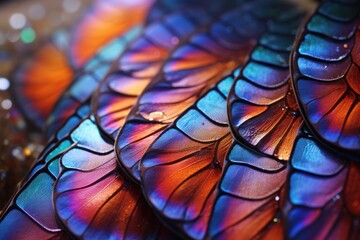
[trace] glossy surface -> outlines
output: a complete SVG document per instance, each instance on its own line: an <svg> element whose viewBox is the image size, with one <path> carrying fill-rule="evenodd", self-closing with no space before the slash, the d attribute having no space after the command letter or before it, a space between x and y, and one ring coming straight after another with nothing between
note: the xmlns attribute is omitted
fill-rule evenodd
<svg viewBox="0 0 360 240"><path fill-rule="evenodd" d="M67 45L62 44L67 41L68 35L64 32L60 32L54 35L52 39L35 52L35 54L23 61L13 76L12 92L15 100L18 106L28 120L38 128L42 128L45 122L56 102L61 96L61 95L71 83L74 75L74 71L68 60L66 53Z"/></svg>
<svg viewBox="0 0 360 240"><path fill-rule="evenodd" d="M336 1L326 1L320 5L317 11L308 21L297 41L292 59L292 72L294 81L295 91L300 103L303 114L311 130L325 142L340 150L354 152L358 160L360 151L360 122L358 117L360 112L360 90L359 86L360 80L360 29L359 20L360 6L358 2Z"/></svg>
<svg viewBox="0 0 360 240"><path fill-rule="evenodd" d="M145 151L153 140L188 107L210 88L212 84L216 83L235 69L237 65L241 66L245 63L259 38L265 30L267 20L286 8L286 5L272 5L273 12L260 11L270 3L258 2L246 3L224 14L205 30L195 34L187 41L175 50L162 68L160 73L145 90L128 116L125 124L118 136L116 143L119 159L128 159L127 166L136 170L136 166L142 157Z"/></svg>
<svg viewBox="0 0 360 240"><path fill-rule="evenodd" d="M287 174L286 165L273 158L269 158L262 154L250 150L238 144L233 144L226 158L225 156L232 142L232 137L227 123L226 112L226 96L234 80L234 76L227 76L218 85L210 90L192 106L188 109L155 140L149 148L141 161L141 181L145 195L152 206L167 223L177 230L194 239L214 238L219 239L231 239L240 237L246 239L257 237L278 237L283 227L280 223L279 202L281 191L285 182Z"/></svg>
<svg viewBox="0 0 360 240"><path fill-rule="evenodd" d="M103 79L109 70L113 62L124 50L126 46L130 41L134 40L141 30L140 26L133 28L128 32L112 41L100 49L98 53L84 65L83 69L79 72L70 85L57 102L50 115L47 121L47 135L50 136L59 128L80 105L89 99L98 86L100 81Z"/></svg>
<svg viewBox="0 0 360 240"><path fill-rule="evenodd" d="M0 219L0 239L46 239L51 238L68 239L56 219L55 212L53 205L53 187L60 171L60 159L63 153L67 151L73 147L74 140L69 134L81 121L89 115L89 106L85 104L81 107L76 112L57 133L36 161L31 170L26 177L21 183L17 192L11 201L1 214ZM13 229L22 227L18 232Z"/></svg>
<svg viewBox="0 0 360 240"><path fill-rule="evenodd" d="M221 173L224 157L232 141L232 137L228 128L226 116L226 96L220 90L219 86L221 83L223 89L229 90L235 76L231 75L226 78L217 86L210 90L191 107L186 111L155 140L146 153L141 162L141 182L145 195L153 207L158 211L165 221L191 238L201 239L205 237L207 226L211 212L211 208L214 203L214 192Z"/></svg>
<svg viewBox="0 0 360 240"><path fill-rule="evenodd" d="M271 156L274 156L281 160L288 160L292 149L294 140L302 121L290 83L290 74L288 62L290 52L297 28L302 17L299 11L295 10L285 18L275 19L269 25L269 31L260 39L259 43L251 54L251 60L244 66L239 77L235 82L230 93L228 103L228 109L230 122L233 133L236 138L243 143ZM270 36L276 40L270 40Z"/></svg>
<svg viewBox="0 0 360 240"><path fill-rule="evenodd" d="M360 170L358 165L354 163L348 163L347 159L324 147L313 138L308 136L302 136L297 139L295 151L290 160L291 166L291 173L288 178L285 207L283 209L286 222L286 229L285 233L287 238L296 239L358 239L360 236L359 227L360 221L359 202L360 192L357 182L360 175Z"/></svg>
<svg viewBox="0 0 360 240"><path fill-rule="evenodd" d="M216 199L213 207L210 224L209 223L207 236L212 239L231 239L235 238L244 239L283 239L283 220L280 214L282 195L286 178L288 171L285 163L248 149L241 145L234 143L231 147L225 161L223 171L216 193Z"/></svg>
<svg viewBox="0 0 360 240"><path fill-rule="evenodd" d="M138 0L134 1L112 0L95 0L92 6L84 16L78 22L74 27L70 43L70 59L75 66L82 66L96 54L99 48L112 41L117 37L124 34L132 28L139 24L144 22L150 7L156 1L152 0Z"/></svg>
<svg viewBox="0 0 360 240"><path fill-rule="evenodd" d="M124 34L132 28L144 22L149 8L153 2L152 0L124 1L120 0L95 0L83 15L68 32L56 34L47 42L43 44L29 60L22 63L15 72L14 76L13 91L13 95L24 115L32 124L39 128L44 128L47 119L56 103L77 75L79 70L97 53L99 49L120 35Z"/></svg>
<svg viewBox="0 0 360 240"><path fill-rule="evenodd" d="M117 132L123 124L128 113L138 97L151 80L157 73L170 52L184 39L196 29L200 27L210 20L211 16L204 10L198 10L194 9L181 11L162 18L147 27L138 39L131 44L116 62L116 66L111 71L101 84L100 88L98 89L97 96L94 100L94 108L96 113L97 122L106 133L114 139ZM178 29L178 25L183 26Z"/></svg>
<svg viewBox="0 0 360 240"><path fill-rule="evenodd" d="M62 170L55 185L54 200L55 209L61 223L72 236L85 239L171 239L176 238L168 230L163 227L149 208L138 187L122 177L122 173L118 168L115 155L112 144L100 135L100 132L91 117L86 119L71 133L71 137L75 142L75 146L67 151L61 158L61 164Z"/></svg>

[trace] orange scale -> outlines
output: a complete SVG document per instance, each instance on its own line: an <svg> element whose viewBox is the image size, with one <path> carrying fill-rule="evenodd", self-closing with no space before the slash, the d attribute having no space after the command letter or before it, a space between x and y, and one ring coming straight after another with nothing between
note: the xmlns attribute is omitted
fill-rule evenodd
<svg viewBox="0 0 360 240"><path fill-rule="evenodd" d="M267 110L263 114L259 115L254 118L249 120L241 125L239 129L239 133L243 138L247 139L247 141L253 145L257 145L265 136L269 134L269 132L273 130L285 115L287 111L279 111L279 104L280 106L280 110L282 105L284 104L279 103L269 106Z"/></svg>
<svg viewBox="0 0 360 240"><path fill-rule="evenodd" d="M132 95L136 97L140 94L142 89L143 89L147 86L151 79L141 79L137 80L130 76L122 75L118 75L114 74L114 76L109 77L110 81L110 83L108 84L111 89L118 93L122 93L126 95ZM115 80L113 78L119 78Z"/></svg>
<svg viewBox="0 0 360 240"><path fill-rule="evenodd" d="M296 117L293 122L289 124L289 127L286 132L282 137L281 139L274 150L274 156L281 160L286 160L290 159L290 156L293 150L294 143L297 135L298 135L299 131L299 130L303 125L303 121L302 117Z"/></svg>
<svg viewBox="0 0 360 240"><path fill-rule="evenodd" d="M219 74L219 72L221 72L225 70L223 64L217 64L217 66L215 65L207 65L204 67L199 69L195 69L193 72L190 68L188 71L187 77L183 77L180 81L174 82L172 85L175 87L187 87L203 85L205 83L210 80L211 81L215 79Z"/></svg>
<svg viewBox="0 0 360 240"><path fill-rule="evenodd" d="M186 208L181 208L182 213L181 214L185 217L179 220L185 219L187 221L195 220L200 217L203 213L204 206L210 202L207 202L208 198L214 194L217 183L222 171L209 168L199 172L190 178L187 178L176 190L169 198L169 202L166 206L163 211L165 215L170 215L171 218L171 213L172 209L178 205L182 205L188 202L192 202L193 203ZM167 212L167 207L171 208L169 214ZM176 213L179 214L179 212Z"/></svg>
<svg viewBox="0 0 360 240"><path fill-rule="evenodd" d="M346 182L344 196L346 205L351 214L355 216L360 217L360 189L358 185L360 181L360 167L359 165L355 163L351 163L349 168L348 177Z"/></svg>
<svg viewBox="0 0 360 240"><path fill-rule="evenodd" d="M287 113L280 121L275 128L260 141L257 145L258 148L265 153L270 155L274 155L280 158L280 160L285 160L289 159L292 148L292 143L294 143L296 135L291 134L289 135L295 137L292 139L288 137L288 132L297 132L301 126L302 120L290 113ZM289 141L286 146L281 146L280 143L285 138ZM278 150L281 149L281 151Z"/></svg>
<svg viewBox="0 0 360 240"><path fill-rule="evenodd" d="M145 68L138 71L133 72L132 75L133 77L138 78L151 78L157 74L162 64L161 62L153 62L155 63L147 64L149 65Z"/></svg>
<svg viewBox="0 0 360 240"><path fill-rule="evenodd" d="M342 133L339 140L339 144L342 145L346 144L350 142L352 143L352 146L359 147L360 145L360 130L359 126L360 122L359 123L360 109L360 102L356 101L355 105L352 108L349 113L348 118L347 117L344 127L343 125Z"/></svg>
<svg viewBox="0 0 360 240"><path fill-rule="evenodd" d="M153 2L152 0L140 0L131 3L127 1L115 1L109 0L103 1L97 0L88 14L84 16L74 29L74 36L71 45L71 53L74 58L74 62L76 66L81 66L93 56L99 48L115 37L125 33L127 30L144 21L147 15L147 11Z"/></svg>
<svg viewBox="0 0 360 240"><path fill-rule="evenodd" d="M360 24L358 24L358 31L356 32L355 41L352 51L352 58L353 62L359 66L360 66L360 27L359 29Z"/></svg>
<svg viewBox="0 0 360 240"><path fill-rule="evenodd" d="M346 78L347 82L352 90L359 96L360 94L360 68L358 65L352 64L347 74ZM360 49L359 50L360 52Z"/></svg>
<svg viewBox="0 0 360 240"><path fill-rule="evenodd" d="M353 94L344 95L344 96L343 100L342 98L336 105L335 104L333 109L330 109L330 112L327 114L319 121L318 126L319 132L322 133L323 129L327 129L327 134L323 135L328 141L333 142L337 142L341 134L343 126L348 116L351 109L351 107L357 97Z"/></svg>

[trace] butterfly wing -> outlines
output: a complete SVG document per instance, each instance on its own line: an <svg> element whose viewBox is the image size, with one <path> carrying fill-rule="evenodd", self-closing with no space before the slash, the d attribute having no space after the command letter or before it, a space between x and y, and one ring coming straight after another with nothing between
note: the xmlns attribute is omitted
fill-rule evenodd
<svg viewBox="0 0 360 240"><path fill-rule="evenodd" d="M65 122L74 111L77 108L83 103L89 99L98 86L103 77L107 74L113 62L124 50L127 44L134 39L139 33L141 26L135 27L125 34L117 38L101 48L97 54L85 64L83 68L57 102L50 115L47 121L47 135L50 136Z"/></svg>
<svg viewBox="0 0 360 240"><path fill-rule="evenodd" d="M117 132L122 125L129 111L129 108L135 103L137 98L153 77L155 76L163 62L174 47L198 27L206 23L210 18L209 14L202 10L186 10L173 13L148 26L141 35L125 52L116 63L117 65L101 84L97 94L97 98L95 101L96 116L99 124L106 133L114 138ZM179 24L183 27L178 28Z"/></svg>
<svg viewBox="0 0 360 240"><path fill-rule="evenodd" d="M288 178L285 207L283 209L283 216L285 216L286 228L285 234L287 238L296 239L302 239L306 238L313 239L357 239L360 235L359 227L360 213L359 209L360 189L357 184L360 176L360 169L358 164L354 163L350 163L342 156L326 148L319 143L312 137L308 135L302 135L297 138L294 152L290 160L291 166L290 174Z"/></svg>
<svg viewBox="0 0 360 240"><path fill-rule="evenodd" d="M239 144L235 143L231 146L225 161L222 175L218 185L210 222L209 223L207 237L213 239L230 239L235 237L241 239L272 239L273 235L277 239L283 237L283 221L280 216L281 203L282 193L288 170L285 162L280 162L274 158L249 149Z"/></svg>
<svg viewBox="0 0 360 240"><path fill-rule="evenodd" d="M292 72L295 90L304 117L313 133L325 142L339 149L359 154L360 148L360 125L358 118L360 107L359 97L360 93L359 83L360 63L360 33L359 16L360 6L358 2L348 2L326 1L321 4L315 13L308 21L304 29L299 35L292 58Z"/></svg>
<svg viewBox="0 0 360 240"><path fill-rule="evenodd" d="M191 238L200 239L204 238L214 200L216 185L220 177L225 154L231 143L232 139L227 123L226 108L226 97L234 79L234 75L230 75L213 88L195 104L187 110L154 141L144 156L141 162L141 182L145 195L152 206L164 219L168 223Z"/></svg>
<svg viewBox="0 0 360 240"><path fill-rule="evenodd" d="M70 43L70 58L74 65L80 67L84 65L90 58L94 56L99 48L105 45L116 37L124 34L132 28L145 21L149 9L155 0L139 0L133 1L111 0L95 0L91 8L89 8L87 12L77 23L73 28L72 32L73 32Z"/></svg>
<svg viewBox="0 0 360 240"><path fill-rule="evenodd" d="M294 10L286 16L274 20L269 23L267 33L262 36L258 44L252 53L249 61L242 70L239 77L235 82L232 88L229 96L228 105L229 119L233 134L238 140L245 144L271 156L274 156L282 160L287 160L292 150L292 146L302 121L290 84L290 75L288 61L297 28L302 17L299 10Z"/></svg>
<svg viewBox="0 0 360 240"><path fill-rule="evenodd" d="M0 239L47 239L51 238L62 239L68 239L62 228L58 223L56 218L52 200L53 194L53 188L59 173L59 162L62 154L75 146L68 133L73 129L85 118L89 116L89 105L84 104L76 112L57 133L54 137L48 144L42 154L38 157L29 173L21 183L17 192L2 213L0 217ZM20 230L13 230L16 228Z"/></svg>
<svg viewBox="0 0 360 240"><path fill-rule="evenodd" d="M138 187L122 177L116 162L116 158L111 140L107 140L102 136L92 117L83 120L72 132L71 137L75 146L67 151L61 158L61 167L60 174L55 185L54 194L54 203L56 212L60 221L69 233L75 237L91 239L106 239L110 238L123 239L131 238L138 239L150 238L151 239L165 239L174 238L171 233L164 229L151 210L149 211L148 206Z"/></svg>
<svg viewBox="0 0 360 240"><path fill-rule="evenodd" d="M138 164L144 153L154 139L189 106L193 103L215 83L227 75L239 65L243 65L252 49L256 45L256 41L265 29L266 16L257 17L252 14L252 10L260 8L259 4L267 4L257 2L253 4L246 4L221 16L219 20L210 25L208 29L195 34L187 41L173 52L162 68L160 73L143 92L129 114L123 127L117 137L116 147L120 161L129 169L134 172L134 176L138 179L137 168Z"/></svg>
<svg viewBox="0 0 360 240"><path fill-rule="evenodd" d="M64 91L71 83L74 75L74 71L72 67L69 63L65 51L66 46L62 45L62 41L67 41L67 33L61 31L54 35L52 39L41 47L30 57L24 60L14 74L12 79L13 83L11 87L13 97L16 102L19 109L23 112L25 117L35 126L39 128L42 128L54 105Z"/></svg>

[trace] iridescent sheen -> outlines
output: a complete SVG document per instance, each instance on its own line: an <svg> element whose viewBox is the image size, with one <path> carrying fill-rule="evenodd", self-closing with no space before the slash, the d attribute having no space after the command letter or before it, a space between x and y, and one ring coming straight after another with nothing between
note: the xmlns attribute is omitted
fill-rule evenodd
<svg viewBox="0 0 360 240"><path fill-rule="evenodd" d="M229 83L226 87L228 91L235 76L231 74L209 91L187 110L154 141L145 154L141 162L141 184L146 197L150 203L159 213L165 221L190 238L203 239L206 233L215 194L216 185L220 177L224 157L231 143L232 139L227 123L226 112L226 96L220 91L219 86L222 82Z"/></svg>
<svg viewBox="0 0 360 240"><path fill-rule="evenodd" d="M234 136L243 143L271 156L274 156L281 160L285 160L289 159L295 137L301 124L302 120L290 86L290 75L288 61L293 40L302 15L299 10L294 9L293 13L286 18L282 17L275 19L269 23L268 30L260 40L258 45L253 52L250 60L242 70L239 77L235 82L232 88L229 96L228 105L229 119ZM287 26L287 32L280 32L279 27L274 26ZM276 39L276 41L270 39L269 35ZM274 46L275 41L277 46Z"/></svg>
<svg viewBox="0 0 360 240"><path fill-rule="evenodd" d="M124 34L132 28L145 21L149 9L156 0L138 0L134 1L112 0L95 0L92 5L72 29L72 35L70 43L70 58L73 64L78 67L82 66L96 54L99 48L107 44L112 41L117 37Z"/></svg>
<svg viewBox="0 0 360 240"><path fill-rule="evenodd" d="M55 188L55 207L60 220L71 234L75 237L79 237L89 239L143 239L147 238L152 239L171 239L175 237L164 228L150 209L142 195L140 189L135 185L126 181L119 172L117 167L115 153L111 150L107 153L102 155L78 148L75 148L63 156L62 163L65 169L60 176Z"/></svg>
<svg viewBox="0 0 360 240"><path fill-rule="evenodd" d="M41 155L38 157L29 173L21 183L18 190L11 201L1 214L0 219L0 239L47 239L51 238L64 239L68 239L61 227L58 223L55 215L55 211L53 205L53 188L60 171L60 158L65 152L74 147L74 141L69 134L75 126L81 122L83 118L89 116L89 106L85 104L77 110L77 111L57 133L49 143ZM65 130L68 133L64 134Z"/></svg>
<svg viewBox="0 0 360 240"><path fill-rule="evenodd" d="M73 27L64 31L60 31L43 43L33 56L29 57L28 61L23 61L15 72L13 79L12 90L14 98L27 119L35 126L41 129L45 126L45 122L49 116L54 106L85 64L90 59L97 53L100 48L139 24L144 22L153 0L121 1L123 0L94 0L90 6L84 13L81 18L76 21ZM72 104L67 102L64 104ZM68 110L69 114L73 114Z"/></svg>
<svg viewBox="0 0 360 240"><path fill-rule="evenodd" d="M285 163L251 150L234 142L227 155L224 165L222 175L217 187L216 198L213 208L207 235L208 239L264 239L273 237L282 239L283 220L280 215L280 208L283 188L288 171Z"/></svg>
<svg viewBox="0 0 360 240"><path fill-rule="evenodd" d="M285 216L285 238L296 239L358 239L360 235L359 229L360 215L359 207L360 191L358 184L360 177L360 169L358 165L354 163L348 163L348 159L328 149L316 141L312 136L306 135L300 135L296 141L295 150L290 160L291 166L290 174L288 178L287 189L283 211L283 216Z"/></svg>
<svg viewBox="0 0 360 240"><path fill-rule="evenodd" d="M18 107L23 113L26 118L35 126L39 128L43 128L45 122L57 100L61 97L61 95L73 80L74 72L68 61L66 50L68 46L63 44L64 38L66 43L68 37L68 33L62 32L58 32L46 43L31 56L26 58L17 69L14 74L12 81L11 89L13 97L16 102Z"/></svg>
<svg viewBox="0 0 360 240"><path fill-rule="evenodd" d="M289 6L283 3L278 5L279 1L273 2L254 1L256 2L246 3L224 14L206 29L195 34L187 41L175 50L164 65L157 76L144 91L128 116L126 121L117 138L116 147L120 160L127 168L134 172L133 176L138 179L137 166L145 151L154 139L187 108L192 104L215 83L226 76L238 66L244 65L259 38L265 31L267 21ZM272 13L260 10L271 6Z"/></svg>
<svg viewBox="0 0 360 240"><path fill-rule="evenodd" d="M61 172L55 185L54 194L54 203L57 216L62 224L73 237L89 239L169 239L177 238L164 228L150 209L142 195L140 188L124 178L119 170L116 162L116 158L111 141L102 136L92 117L86 119L71 132L70 137L75 143L74 147L69 149L61 158Z"/></svg>
<svg viewBox="0 0 360 240"><path fill-rule="evenodd" d="M330 0L322 3L306 24L296 42L291 60L295 92L299 100L301 111L311 131L323 141L340 150L347 153L359 161L360 147L360 124L359 120L360 106L359 98L360 94L359 80L360 64L360 4L356 1L338 1Z"/></svg>
<svg viewBox="0 0 360 240"><path fill-rule="evenodd" d="M98 86L101 79L103 79L109 70L113 61L123 52L127 44L134 39L138 35L141 27L139 26L132 29L124 35L121 36L112 41L100 49L96 55L85 64L83 68L78 74L66 91L62 95L51 112L47 120L47 135L50 136L73 114L74 110L80 106L84 102L89 99Z"/></svg>
<svg viewBox="0 0 360 240"><path fill-rule="evenodd" d="M172 49L192 32L196 29L210 20L210 15L203 10L195 10L185 10L168 15L149 25L137 40L132 43L116 62L116 66L106 77L98 90L96 99L94 101L97 122L105 133L114 138L121 127L132 105L136 102L137 98L156 74ZM179 24L183 27L178 28Z"/></svg>

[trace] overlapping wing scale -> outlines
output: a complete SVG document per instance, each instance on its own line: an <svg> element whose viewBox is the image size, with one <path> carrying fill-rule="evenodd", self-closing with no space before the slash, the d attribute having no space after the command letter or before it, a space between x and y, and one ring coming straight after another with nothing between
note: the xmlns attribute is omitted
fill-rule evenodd
<svg viewBox="0 0 360 240"><path fill-rule="evenodd" d="M26 118L34 125L39 128L43 128L48 117L56 103L73 80L79 69L81 69L89 59L95 55L101 47L128 31L135 26L144 23L149 8L154 0L123 1L119 0L104 0L106 1L95 0L90 6L84 14L82 18L77 21L69 33L63 34L56 34L50 41L39 48L32 57L23 62L18 68L14 74L12 87L13 91L13 95L19 107L24 113Z"/></svg>
<svg viewBox="0 0 360 240"><path fill-rule="evenodd" d="M80 105L89 99L98 86L100 82L109 70L113 62L124 50L127 44L134 39L139 33L142 27L138 26L132 29L128 32L112 41L100 49L96 55L86 63L81 71L80 70L73 82L63 94L56 104L47 120L47 135L50 136L66 121Z"/></svg>
<svg viewBox="0 0 360 240"><path fill-rule="evenodd" d="M61 226L58 223L55 216L55 211L53 207L53 187L60 171L59 166L59 159L63 153L74 147L74 142L68 133L73 129L85 118L89 115L90 105L83 105L63 126L49 143L42 154L38 157L31 170L21 184L17 192L2 213L0 217L0 239L48 239L52 238L61 239L68 239L64 233Z"/></svg>
<svg viewBox="0 0 360 240"><path fill-rule="evenodd" d="M299 100L303 114L311 130L324 141L338 148L347 151L360 152L360 124L358 116L360 111L360 104L359 100L360 92L359 84L360 62L360 29L359 20L360 6L359 2L335 1L328 0L322 3L315 13L308 21L304 30L299 35L292 58L292 68L295 90Z"/></svg>
<svg viewBox="0 0 360 240"><path fill-rule="evenodd" d="M216 191L216 199L213 208L207 236L210 239L264 239L283 238L283 220L280 215L281 202L282 194L288 171L285 163L263 154L249 149L235 142L231 147L227 155L224 165L223 172Z"/></svg>
<svg viewBox="0 0 360 240"><path fill-rule="evenodd" d="M161 74L147 87L128 116L125 124L117 138L116 147L120 161L125 168L130 170L130 174L137 178L137 164L152 141L178 116L204 93L212 85L224 77L238 65L242 66L266 27L266 21L270 18L276 16L281 10L286 9L286 4L280 6L272 2L257 2L246 3L235 9L224 14L206 30L195 34L185 43L177 48L172 54L161 70ZM272 12L263 11L267 4L271 4Z"/></svg>
<svg viewBox="0 0 360 240"><path fill-rule="evenodd" d="M98 123L106 133L114 138L117 132L122 125L131 107L136 101L136 99L156 74L172 49L192 32L205 23L210 20L210 15L205 10L187 9L187 10L176 12L165 17L160 20L149 25L142 34L125 52L116 63L116 66L101 84L97 94L98 95L94 102Z"/></svg>
<svg viewBox="0 0 360 240"><path fill-rule="evenodd" d="M67 47L62 44L64 38L66 42L67 33L63 32L58 32L52 39L41 47L30 57L25 59L17 69L12 78L12 83L11 88L13 97L17 103L17 105L24 114L25 117L35 126L39 128L43 127L45 122L56 102L64 91L69 86L73 79L74 71L68 61L65 48Z"/></svg>
<svg viewBox="0 0 360 240"><path fill-rule="evenodd" d="M286 202L282 212L286 221L286 229L285 233L287 238L296 239L358 239L360 236L360 210L359 206L360 190L358 183L360 176L360 168L358 164L354 163L350 163L342 156L324 147L316 141L313 137L304 135L299 137L296 141L295 150L290 160L291 168L287 183Z"/></svg>
<svg viewBox="0 0 360 240"><path fill-rule="evenodd" d="M54 199L54 203L57 215L62 224L72 236L85 239L171 239L176 238L162 226L154 214L150 209L142 195L140 188L123 178L116 162L116 157L112 146L105 138L100 135L100 131L95 124L92 117L83 121L72 133L72 138L77 143L75 147L67 151L61 158L61 171L55 186ZM89 136L90 131L84 131L84 127L91 128L91 136Z"/></svg>
<svg viewBox="0 0 360 240"><path fill-rule="evenodd" d="M260 40L258 45L251 54L251 59L243 69L239 77L235 82L233 86L229 97L228 104L229 117L232 130L237 139L245 144L249 145L268 155L277 157L282 160L288 160L296 134L298 131L302 121L290 84L290 75L288 61L297 28L302 17L299 11L294 11L293 14L289 14L286 18L282 17L274 20L268 24L268 31Z"/></svg>
<svg viewBox="0 0 360 240"><path fill-rule="evenodd" d="M66 169L60 176L56 185L55 206L60 220L71 233L76 237L88 239L168 239L173 236L165 231L153 213L149 208L138 187L126 181L121 175L117 167L115 153L111 151L105 155L101 155L79 148L75 148L63 156L62 163Z"/></svg>
<svg viewBox="0 0 360 240"><path fill-rule="evenodd" d="M73 34L70 43L70 57L74 65L78 67L82 66L96 54L97 50L118 36L122 35L134 27L144 22L147 16L149 9L154 2L154 0L138 0L134 1L112 0L95 0L91 7L87 12L75 25L72 30Z"/></svg>
<svg viewBox="0 0 360 240"><path fill-rule="evenodd" d="M201 239L205 236L207 224L211 213L211 207L214 201L214 192L221 173L223 162L226 152L232 141L232 137L227 124L226 105L226 98L234 79L234 75L230 75L209 91L191 107L187 110L155 140L146 153L141 162L141 181L145 195L152 206L164 218L164 222L168 223L191 238ZM138 165L132 170L139 175Z"/></svg>

